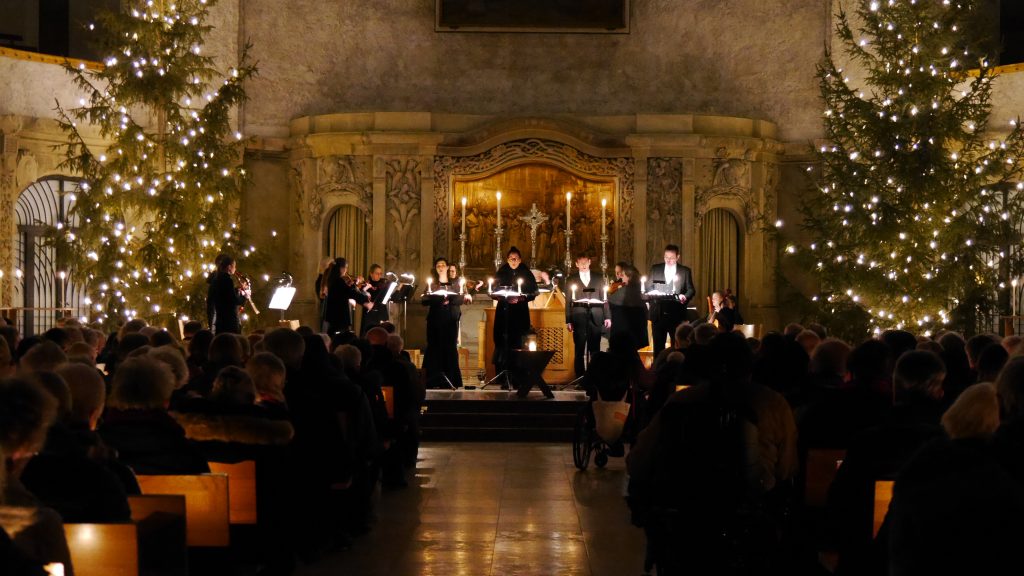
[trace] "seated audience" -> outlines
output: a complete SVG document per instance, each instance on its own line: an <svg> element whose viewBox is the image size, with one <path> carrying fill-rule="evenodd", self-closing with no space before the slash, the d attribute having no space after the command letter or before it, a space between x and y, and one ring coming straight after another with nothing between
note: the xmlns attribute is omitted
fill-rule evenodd
<svg viewBox="0 0 1024 576"><path fill-rule="evenodd" d="M118 368L113 378L111 393L99 432L102 439L119 453L121 460L139 474L193 474L209 472L207 461L200 451L186 439L184 431L166 410L174 387L174 378L167 366L154 358L143 356L125 360Z"/></svg>

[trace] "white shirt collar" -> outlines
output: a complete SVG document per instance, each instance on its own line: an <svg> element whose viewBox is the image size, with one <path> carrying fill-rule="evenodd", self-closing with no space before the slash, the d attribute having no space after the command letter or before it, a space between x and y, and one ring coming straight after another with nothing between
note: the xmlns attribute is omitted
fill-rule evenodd
<svg viewBox="0 0 1024 576"><path fill-rule="evenodd" d="M583 284L585 285L589 284L590 280L590 272L589 270L587 271L581 271L580 273L580 277Z"/></svg>

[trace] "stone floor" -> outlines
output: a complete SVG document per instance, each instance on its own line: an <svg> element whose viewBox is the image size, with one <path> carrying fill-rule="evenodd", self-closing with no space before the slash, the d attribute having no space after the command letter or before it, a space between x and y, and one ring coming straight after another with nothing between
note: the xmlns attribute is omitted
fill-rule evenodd
<svg viewBox="0 0 1024 576"><path fill-rule="evenodd" d="M632 526L623 497L626 479L623 458L611 458L607 468L579 472L572 466L571 445L536 443L434 443L422 445L415 482L406 490L384 493L380 504L378 525L351 548L299 569L299 576L348 574L364 576L430 576L515 576L519 575L628 576L642 574L644 539L642 531Z"/></svg>

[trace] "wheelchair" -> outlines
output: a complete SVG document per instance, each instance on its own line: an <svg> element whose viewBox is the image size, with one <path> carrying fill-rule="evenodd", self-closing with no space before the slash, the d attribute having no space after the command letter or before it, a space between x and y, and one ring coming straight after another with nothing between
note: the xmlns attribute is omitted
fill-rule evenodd
<svg viewBox="0 0 1024 576"><path fill-rule="evenodd" d="M582 471L587 470L592 457L597 468L604 468L607 464L610 456L622 456L622 452L615 454L626 440L627 433L634 418L635 402L626 403L629 409L625 411L609 405L607 410L602 407L595 411L596 400L592 400L581 406L577 413L573 435L573 461L576 468ZM620 404L631 396L628 391L626 395L620 402L607 402L604 404ZM604 419L599 423L598 418Z"/></svg>

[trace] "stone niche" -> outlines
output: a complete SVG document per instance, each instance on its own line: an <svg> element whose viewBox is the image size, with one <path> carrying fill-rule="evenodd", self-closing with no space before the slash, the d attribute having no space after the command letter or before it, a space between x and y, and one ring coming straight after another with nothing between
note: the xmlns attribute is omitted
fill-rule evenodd
<svg viewBox="0 0 1024 576"><path fill-rule="evenodd" d="M671 242L682 246L682 261L693 269L697 280L710 263L700 262L702 223L709 212L721 208L735 221L738 237L736 292L747 321L774 326L778 321L775 278L777 248L765 225L776 220L780 163L785 161L774 123L743 118L690 115L516 118L454 114L371 112L300 117L291 123L288 265L300 290L291 315L314 324L317 310L312 288L321 258L346 254L325 254L325 221L339 206L352 205L366 218L367 261L384 263L388 270L426 276L436 255L457 263L460 258L461 195L472 195L479 215L494 210L492 188L518 181L553 219L564 215L566 186L593 187L584 212L573 213L573 229L592 225L595 198L608 195L609 267L619 260L631 261L642 271L661 259L661 247ZM484 274L497 249L492 221L480 217L468 230L469 274ZM423 312L418 304L408 306L406 337L410 349L423 346ZM555 225L540 240L554 245L541 247L545 258L561 265L565 234ZM508 231L509 218L529 209L505 195L503 225ZM478 331L464 318L463 345L475 349ZM600 245L573 246L600 254ZM468 308L470 318L476 309L490 304L477 302ZM544 204L545 184L552 197ZM595 243L592 230L585 241ZM531 246L519 245L526 254Z"/></svg>

